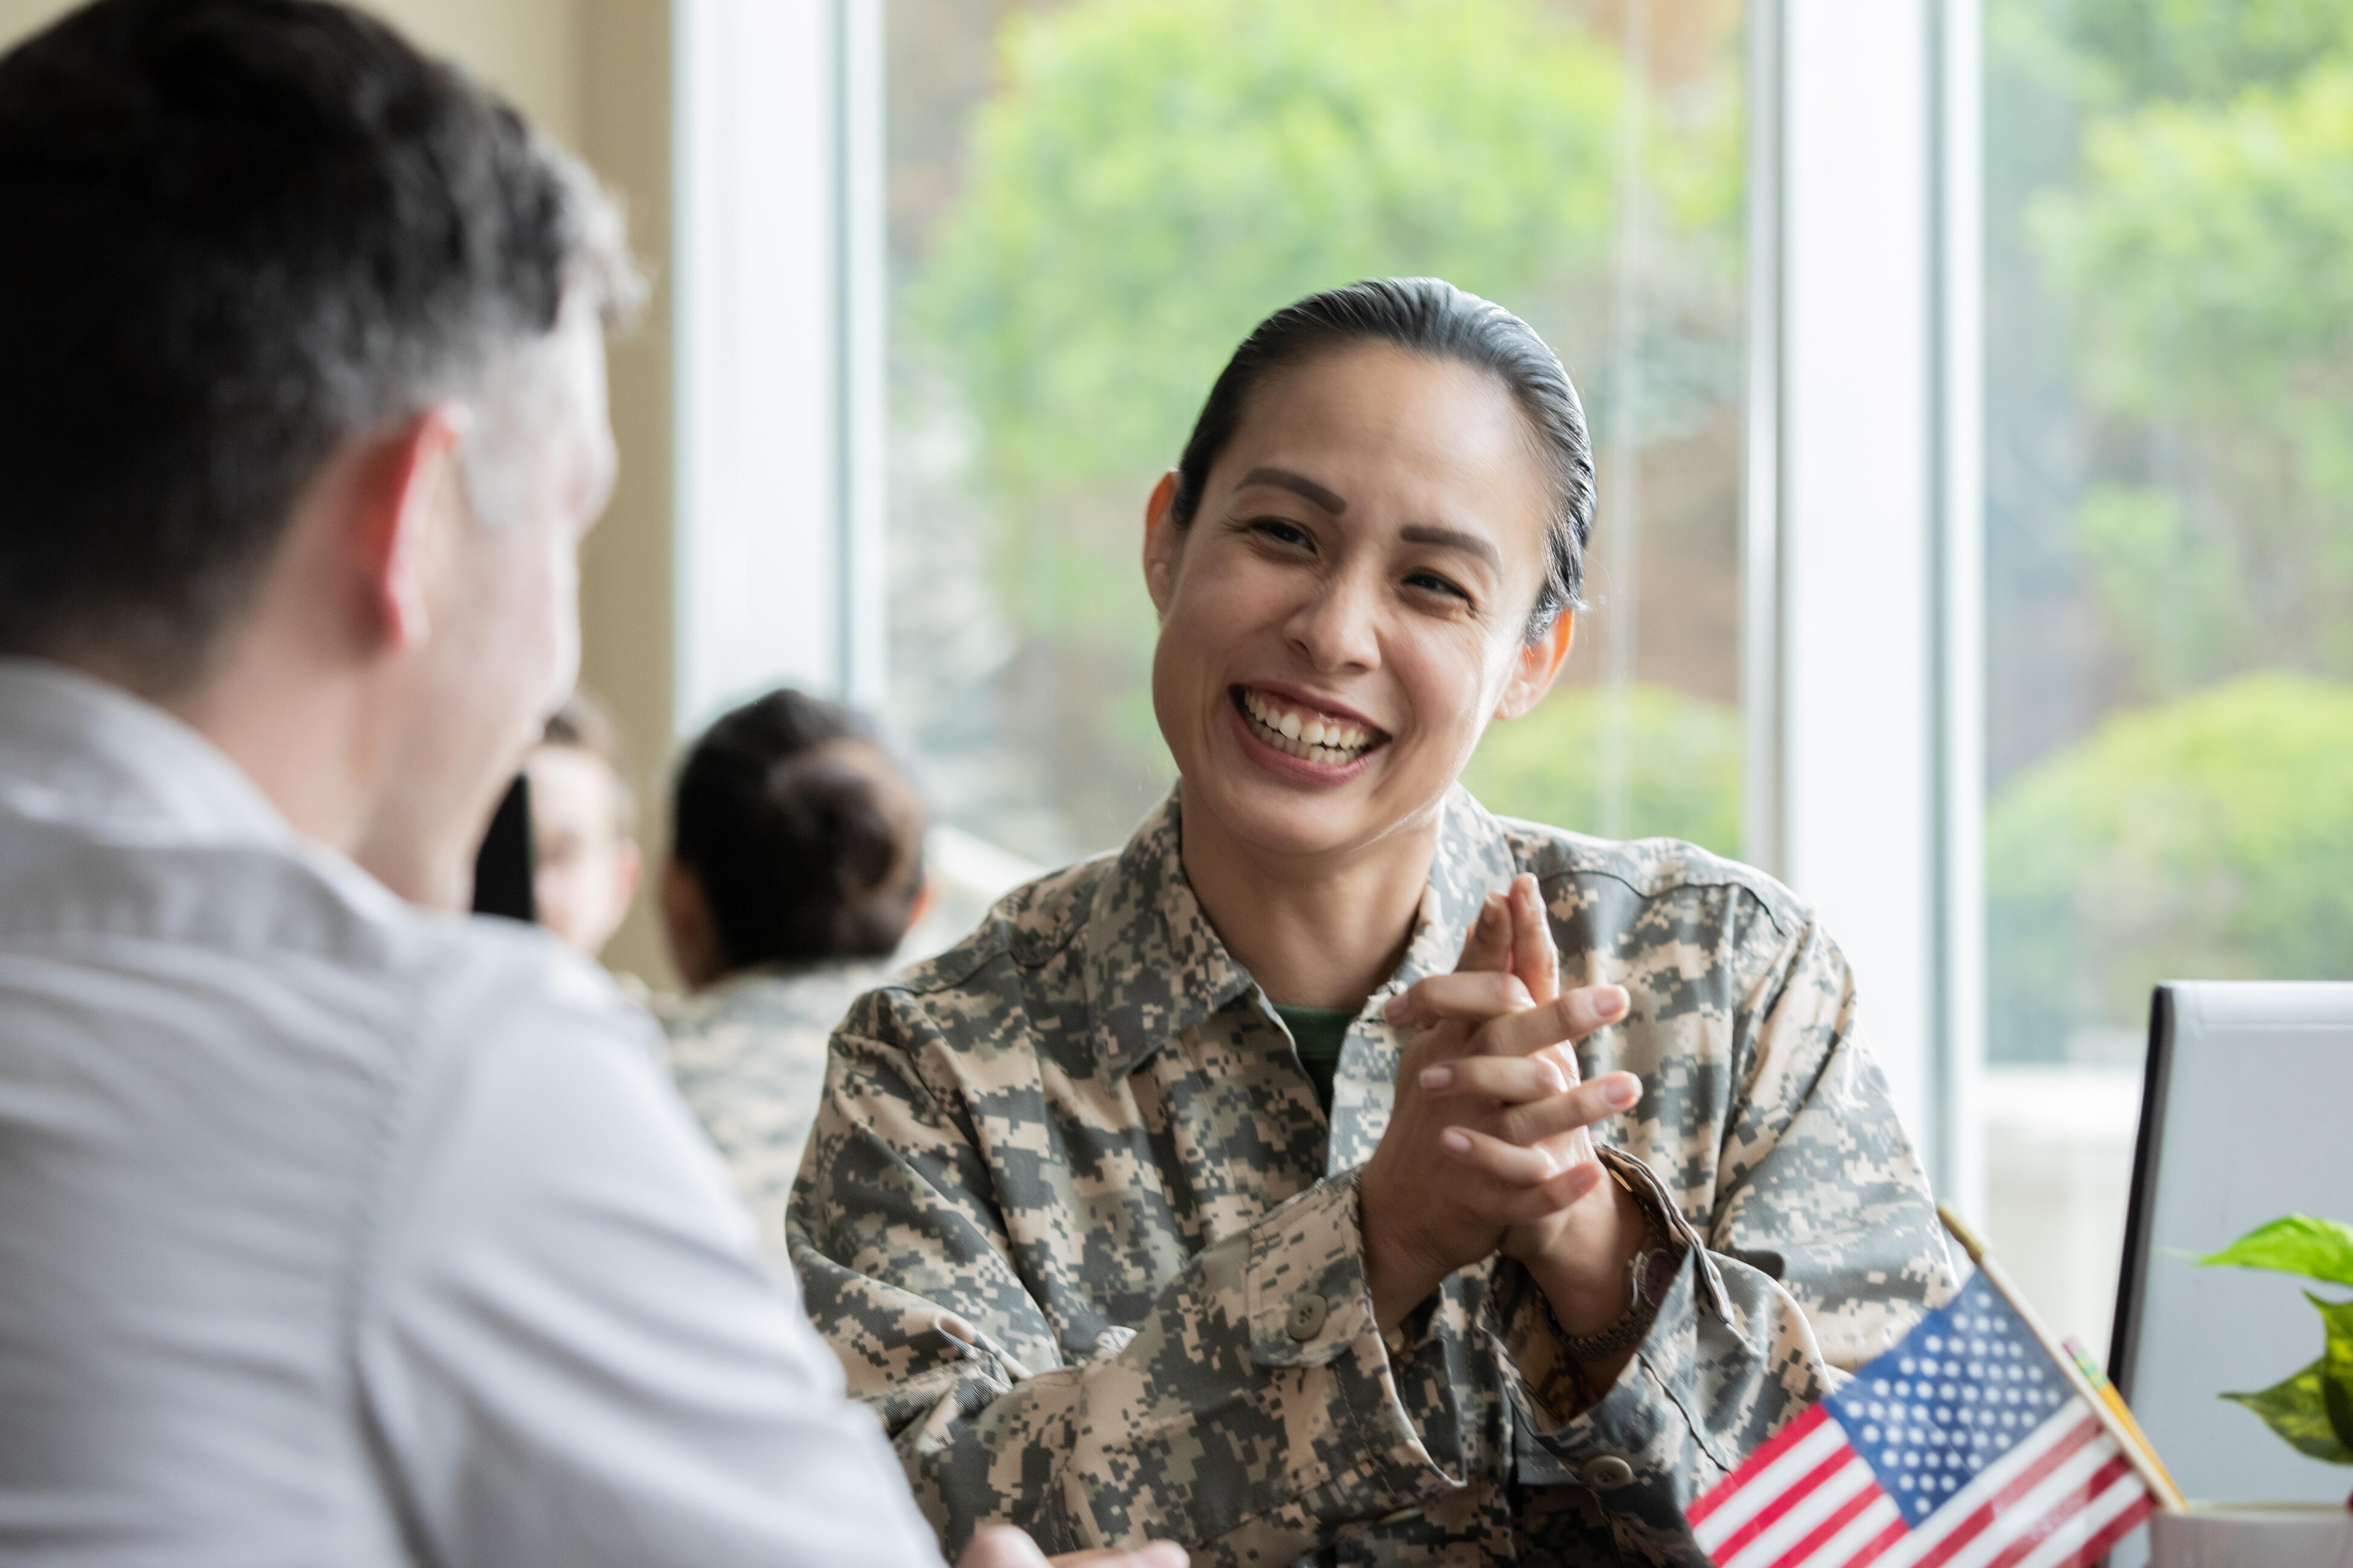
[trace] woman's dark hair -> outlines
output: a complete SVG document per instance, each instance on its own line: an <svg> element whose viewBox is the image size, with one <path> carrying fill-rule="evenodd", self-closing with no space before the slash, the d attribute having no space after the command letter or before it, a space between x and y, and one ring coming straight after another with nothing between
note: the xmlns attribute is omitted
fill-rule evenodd
<svg viewBox="0 0 2353 1568"><path fill-rule="evenodd" d="M1368 279L1314 294L1268 316L1238 348L1212 387L1180 459L1172 516L1179 527L1189 526L1200 505L1209 470L1241 423L1250 395L1272 374L1295 368L1319 355L1364 342L1385 342L1409 353L1462 363L1492 373L1514 396L1554 474L1555 510L1548 531L1548 570L1528 625L1530 641L1543 635L1564 609L1579 605L1583 559L1597 496L1590 443L1579 396L1556 353L1532 328L1510 311L1436 278Z"/></svg>
<svg viewBox="0 0 2353 1568"><path fill-rule="evenodd" d="M729 971L770 963L889 955L902 941L922 887L924 815L917 792L869 721L844 707L783 688L724 714L694 743L680 771L674 791L672 853L696 879L710 910L722 955Z"/></svg>

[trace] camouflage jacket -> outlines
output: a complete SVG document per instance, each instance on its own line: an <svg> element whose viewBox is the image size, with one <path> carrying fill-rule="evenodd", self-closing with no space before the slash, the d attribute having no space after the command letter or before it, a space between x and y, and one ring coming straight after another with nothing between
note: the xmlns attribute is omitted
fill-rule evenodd
<svg viewBox="0 0 2353 1568"><path fill-rule="evenodd" d="M891 971L885 963L836 962L744 971L686 996L659 996L650 1004L667 1036L671 1070L680 1091L724 1159L730 1175L758 1222L761 1241L779 1257L784 1253L784 1210L822 1091L828 1037L860 994L883 983Z"/></svg>
<svg viewBox="0 0 2353 1568"><path fill-rule="evenodd" d="M1181 874L1175 797L1122 851L1051 875L1009 895L968 941L859 1003L834 1039L824 1102L787 1222L809 1312L893 1437L920 1501L953 1554L978 1523L1017 1522L1053 1552L1166 1535L1206 1563L1703 1563L1681 1510L1799 1409L1885 1346L1952 1288L1951 1268L1917 1162L1855 1027L1855 994L1845 962L1798 899L1765 876L1673 841L1609 842L1491 816L1461 790L1449 799L1421 915L1398 973L1369 999L1344 1045L1329 1123L1263 991L1228 956ZM1620 983L1632 993L1630 1017L1579 1047L1586 1071L1635 1070L1648 1090L1634 1112L1596 1130L1609 1159L1672 1218L1683 1259L1638 1356L1601 1399L1590 1398L1525 1270L1499 1258L1457 1274L1396 1331L1377 1331L1364 1276L1354 1177L1386 1126L1399 1050L1381 1004L1417 978L1451 968L1483 894L1525 869L1538 875L1569 984Z"/></svg>

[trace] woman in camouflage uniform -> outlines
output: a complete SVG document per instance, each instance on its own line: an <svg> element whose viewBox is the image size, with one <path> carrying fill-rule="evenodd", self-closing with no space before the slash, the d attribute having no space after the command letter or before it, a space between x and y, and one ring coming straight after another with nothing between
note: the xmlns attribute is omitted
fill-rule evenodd
<svg viewBox="0 0 2353 1568"><path fill-rule="evenodd" d="M1582 410L1556 357L1516 317L1432 279L1358 283L1279 311L1237 352L1147 513L1144 567L1161 621L1154 701L1182 783L1124 848L1018 889L962 945L858 1005L834 1037L826 1095L788 1221L809 1312L892 1434L920 1499L952 1546L989 1521L1024 1525L1051 1550L1172 1536L1207 1562L1700 1562L1682 1507L1951 1289L1949 1267L1916 1161L1857 1032L1848 967L1805 906L1771 879L1678 842L1615 843L1489 816L1455 782L1487 722L1532 709L1567 656L1594 489Z"/></svg>
<svg viewBox="0 0 2353 1568"><path fill-rule="evenodd" d="M893 955L927 900L923 849L927 820L917 791L867 719L843 707L787 688L773 690L723 715L690 748L674 784L670 852L659 878L660 912L671 955L689 993L655 999L677 1087L718 1148L771 1253L783 1254L785 1206L821 1095L828 1037L852 1001L890 976Z"/></svg>

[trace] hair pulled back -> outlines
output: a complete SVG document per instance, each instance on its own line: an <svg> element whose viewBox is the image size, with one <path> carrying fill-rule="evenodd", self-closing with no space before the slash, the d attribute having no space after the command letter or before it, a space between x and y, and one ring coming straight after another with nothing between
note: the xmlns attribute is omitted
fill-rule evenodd
<svg viewBox="0 0 2353 1568"><path fill-rule="evenodd" d="M673 853L696 879L712 915L722 956L730 971L763 963L888 956L902 939L922 886L924 816L915 789L887 752L871 723L845 707L783 688L722 716L695 743L681 769L674 792Z"/></svg>
<svg viewBox="0 0 2353 1568"><path fill-rule="evenodd" d="M1410 353L1467 364L1494 375L1512 395L1553 475L1554 510L1547 526L1547 570L1527 626L1530 641L1546 632L1562 611L1579 605L1583 563L1596 498L1591 446L1579 395L1556 353L1526 322L1501 307L1434 277L1366 279L1312 295L1270 315L1241 343L1214 384L1180 458L1172 516L1179 527L1189 526L1200 505L1209 470L1239 428L1251 395L1268 378L1321 355L1364 342L1384 342Z"/></svg>

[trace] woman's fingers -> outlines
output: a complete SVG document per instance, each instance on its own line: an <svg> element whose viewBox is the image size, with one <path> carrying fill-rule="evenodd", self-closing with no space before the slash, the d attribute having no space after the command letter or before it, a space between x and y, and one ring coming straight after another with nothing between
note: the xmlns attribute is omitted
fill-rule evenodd
<svg viewBox="0 0 2353 1568"><path fill-rule="evenodd" d="M1544 1099L1513 1104L1496 1118L1493 1131L1507 1142L1522 1145L1533 1145L1591 1125L1629 1110L1641 1100L1641 1081L1632 1073L1620 1072L1607 1075L1563 1093Z"/></svg>
<svg viewBox="0 0 2353 1568"><path fill-rule="evenodd" d="M1502 894L1488 894L1467 938L1457 965L1457 973L1474 971L1505 971L1509 966L1513 946L1512 922L1509 903Z"/></svg>
<svg viewBox="0 0 2353 1568"><path fill-rule="evenodd" d="M1474 1048L1483 1053L1516 1056L1531 1055L1548 1047L1580 1040L1599 1028L1624 1018L1629 1005L1628 993L1620 985L1583 986L1563 993L1553 1001L1493 1017L1479 1031Z"/></svg>
<svg viewBox="0 0 2353 1568"><path fill-rule="evenodd" d="M1179 1543L1170 1541L1154 1541L1136 1547L1092 1549L1057 1555L1046 1560L1056 1568L1187 1568L1190 1556Z"/></svg>
<svg viewBox="0 0 2353 1568"><path fill-rule="evenodd" d="M1050 1563L1055 1568L1186 1568L1189 1555L1175 1542L1157 1541L1129 1548L1099 1548L1047 1557L1028 1534L1013 1526L986 1526L977 1531L958 1563L958 1568L1047 1568Z"/></svg>
<svg viewBox="0 0 2353 1568"><path fill-rule="evenodd" d="M1512 918L1512 971L1520 978L1537 1004L1554 1000L1559 994L1559 968L1558 954L1543 906L1539 886L1534 875L1522 872L1512 883L1506 894Z"/></svg>
<svg viewBox="0 0 2353 1568"><path fill-rule="evenodd" d="M1641 1081L1631 1072L1612 1072L1584 1085L1564 1080L1554 1064L1544 1055L1524 1058L1465 1058L1423 1068L1418 1078L1421 1088L1431 1099L1500 1107L1489 1125L1506 1141L1525 1146L1586 1127L1631 1108L1642 1096Z"/></svg>
<svg viewBox="0 0 2353 1568"><path fill-rule="evenodd" d="M1484 1218L1490 1223L1524 1224L1566 1206L1591 1192L1606 1177L1596 1159L1568 1160L1560 1150L1518 1145L1475 1129L1450 1128L1440 1138L1440 1148L1448 1158L1493 1181L1501 1190L1486 1202Z"/></svg>
<svg viewBox="0 0 2353 1568"><path fill-rule="evenodd" d="M1445 1021L1460 1021L1480 1024L1530 1009L1535 1004L1520 979L1500 968L1461 972L1424 978L1388 1004L1386 1015L1391 1023L1402 1027L1424 1026Z"/></svg>
<svg viewBox="0 0 2353 1568"><path fill-rule="evenodd" d="M1574 1081L1563 1075L1554 1059L1539 1055L1527 1057L1468 1057L1422 1068L1418 1078L1422 1089L1435 1099L1491 1100L1514 1105L1564 1095Z"/></svg>

